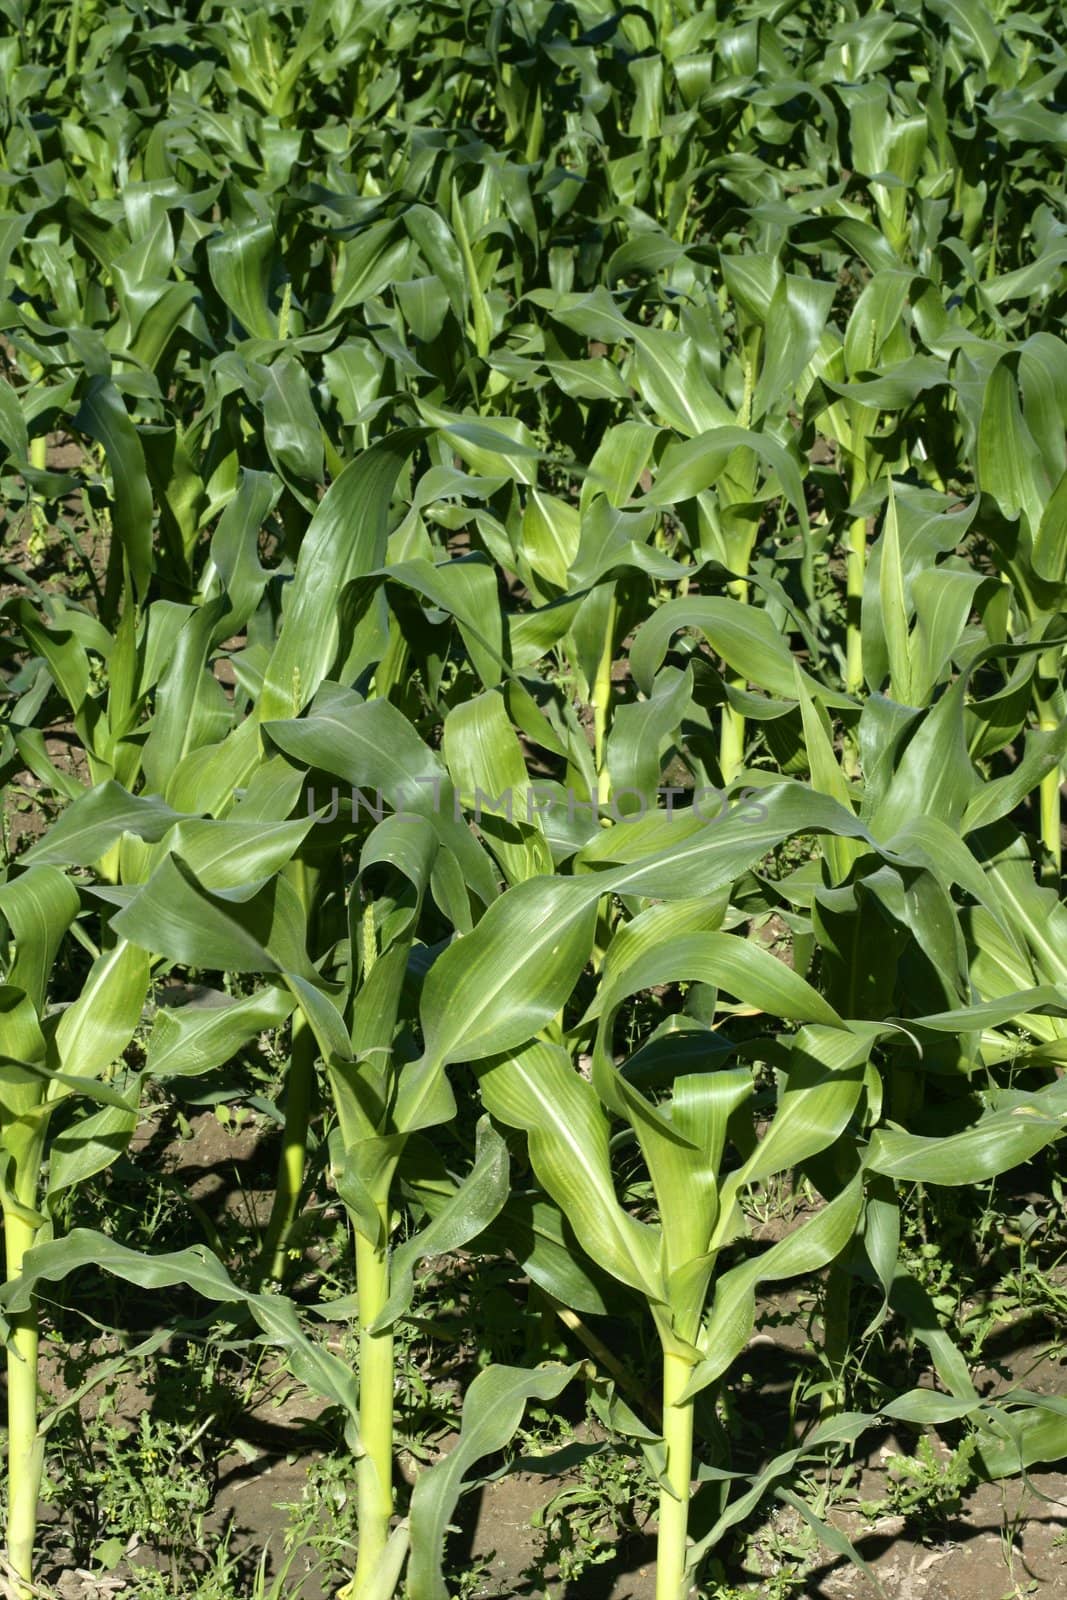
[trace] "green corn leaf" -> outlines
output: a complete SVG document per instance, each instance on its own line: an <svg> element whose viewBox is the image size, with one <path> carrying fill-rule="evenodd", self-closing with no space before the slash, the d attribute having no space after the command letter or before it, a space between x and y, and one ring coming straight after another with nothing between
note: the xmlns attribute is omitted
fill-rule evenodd
<svg viewBox="0 0 1067 1600"><path fill-rule="evenodd" d="M295 891L284 878L274 877L265 884L213 892L199 883L190 867L174 854L168 854L145 884L134 893L112 919L113 931L144 949L189 964L225 971L296 974L314 983L318 978L309 964L304 943L304 915Z"/></svg>
<svg viewBox="0 0 1067 1600"><path fill-rule="evenodd" d="M150 980L149 953L121 939L96 959L77 997L62 1014L50 1040L49 1062L63 1072L86 1078L103 1075L128 1046L141 1019Z"/></svg>
<svg viewBox="0 0 1067 1600"><path fill-rule="evenodd" d="M872 1136L866 1160L871 1169L903 1181L919 1181L955 1186L982 1182L1024 1163L1041 1149L1061 1136L1067 1123L1067 1099L1047 1093L1023 1097L1008 1109L988 1111L971 1128L934 1138L890 1129L877 1130Z"/></svg>
<svg viewBox="0 0 1067 1600"><path fill-rule="evenodd" d="M794 696L797 666L784 638L765 611L724 596L701 596L670 601L660 607L642 627L633 646L630 659L634 676L647 694L650 690L653 675L667 650L672 635L687 627L699 629L732 670L771 694L787 699ZM846 697L827 690L803 673L809 692L819 694L826 703L848 705Z"/></svg>
<svg viewBox="0 0 1067 1600"><path fill-rule="evenodd" d="M208 269L216 291L226 307L248 334L266 340L275 340L278 335L277 322L268 305L268 293L275 247L274 227L268 223L256 223L243 227L227 227L210 239L207 247Z"/></svg>
<svg viewBox="0 0 1067 1600"><path fill-rule="evenodd" d="M1034 535L1039 531L1051 488L1036 444L1023 416L1015 375L1007 363L1002 360L992 369L983 399L978 442L978 478L982 489L992 497L1007 518L1024 517Z"/></svg>
<svg viewBox="0 0 1067 1600"><path fill-rule="evenodd" d="M493 1365L477 1375L464 1400L459 1439L442 1462L421 1475L412 1496L410 1513L411 1551L407 1582L411 1600L447 1600L448 1590L441 1571L445 1533L462 1490L462 1481L472 1464L504 1447L520 1424L527 1401L534 1399L544 1402L556 1398L577 1373L578 1366L529 1369Z"/></svg>
<svg viewBox="0 0 1067 1600"><path fill-rule="evenodd" d="M456 796L447 769L438 756L425 745L402 713L385 700L362 701L352 693L321 695L301 719L266 723L264 731L283 752L308 766L337 776L376 807L378 790L399 817L427 817L444 846L452 850L472 888L486 904L497 895L497 881L490 862L456 813ZM318 792L308 796L318 802Z"/></svg>
<svg viewBox="0 0 1067 1600"><path fill-rule="evenodd" d="M80 908L80 897L74 884L54 866L39 864L0 885L0 916L7 925L13 943L5 982L23 991L39 1013L44 1011L48 980L63 936Z"/></svg>
<svg viewBox="0 0 1067 1600"><path fill-rule="evenodd" d="M853 1235L862 1207L862 1183L857 1177L822 1209L756 1258L732 1269L717 1279L710 1315L700 1339L705 1355L695 1368L687 1388L688 1395L696 1395L722 1375L747 1343L755 1324L755 1290L759 1283L776 1282L821 1268L838 1256Z"/></svg>
<svg viewBox="0 0 1067 1600"><path fill-rule="evenodd" d="M351 1369L303 1329L294 1304L282 1296L253 1294L239 1288L211 1252L201 1245L168 1254L143 1255L100 1233L80 1228L59 1239L39 1245L26 1256L21 1276L0 1289L0 1311L5 1317L26 1309L38 1284L61 1281L86 1265L112 1274L148 1290L182 1286L218 1304L244 1304L271 1343L285 1349L295 1375L316 1394L341 1407L346 1414L349 1438L358 1440L358 1391Z"/></svg>
<svg viewBox="0 0 1067 1600"><path fill-rule="evenodd" d="M142 445L117 388L104 378L94 377L90 381L80 408L74 420L74 427L101 443L106 451L113 484L113 523L117 539L111 561L121 587L121 567L114 567L120 551L125 557L137 596L143 599L147 592L153 568L152 540L153 505Z"/></svg>
<svg viewBox="0 0 1067 1600"><path fill-rule="evenodd" d="M1034 540L1033 563L1038 576L1057 585L1067 583L1067 472L1060 479L1043 509Z"/></svg>
<svg viewBox="0 0 1067 1600"><path fill-rule="evenodd" d="M47 1193L48 1200L67 1189L75 1187L107 1168L127 1146L137 1126L138 1114L135 1110L106 1106L79 1119L67 1127L50 1142Z"/></svg>
<svg viewBox="0 0 1067 1600"><path fill-rule="evenodd" d="M475 805L475 820L511 884L552 871L552 858L533 806L522 752L499 694L485 693L454 708L445 719L443 737L445 759L457 791Z"/></svg>
<svg viewBox="0 0 1067 1600"><path fill-rule="evenodd" d="M311 700L342 649L339 602L348 583L379 568L384 562L390 502L398 475L420 436L416 431L397 432L350 463L324 496L305 535L293 579L285 598L281 635L268 664L256 714L264 721L298 714ZM334 597L332 604L323 605L323 596Z"/></svg>
<svg viewBox="0 0 1067 1600"><path fill-rule="evenodd" d="M294 1010L294 999L281 988L270 986L231 1002L201 1006L196 1004L158 1009L146 1047L145 1074L161 1081L173 1076L195 1076L211 1071L228 1062L263 1032L281 1027Z"/></svg>
<svg viewBox="0 0 1067 1600"><path fill-rule="evenodd" d="M411 1237L395 1252L390 1263L391 1289L389 1301L372 1327L375 1332L387 1330L409 1309L414 1291L413 1269L416 1262L428 1256L452 1252L478 1238L500 1213L507 1199L509 1167L507 1146L486 1117L478 1124L475 1160L471 1171L444 1205L436 1212L427 1226Z"/></svg>
<svg viewBox="0 0 1067 1600"><path fill-rule="evenodd" d="M879 573L879 588L883 629L890 667L890 691L893 698L903 705L912 704L912 650L904 585L895 501L891 485L882 542L882 552Z"/></svg>
<svg viewBox="0 0 1067 1600"><path fill-rule="evenodd" d="M664 1299L655 1239L650 1230L630 1216L616 1198L609 1151L609 1124L591 1084L574 1069L563 1049L537 1042L518 1052L487 1061L479 1067L479 1087L484 1105L501 1123L527 1131L531 1162L542 1185L563 1212L591 1260L650 1299Z"/></svg>

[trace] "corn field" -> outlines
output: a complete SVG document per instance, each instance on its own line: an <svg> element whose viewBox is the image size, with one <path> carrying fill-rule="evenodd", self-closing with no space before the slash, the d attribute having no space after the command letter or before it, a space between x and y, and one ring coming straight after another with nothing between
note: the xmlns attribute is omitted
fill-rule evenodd
<svg viewBox="0 0 1067 1600"><path fill-rule="evenodd" d="M1067 621L1067 13L1051 0L220 0L0 0L0 418L3 854L0 888L0 1152L6 1360L3 1592L17 1600L394 1600L610 1600L1067 1595L1062 1532L1031 1562L1009 1528L987 1581L908 1576L869 1536L887 1513L920 1550L948 1551L975 1493L1067 1526L1054 1469L1067 1455L1067 1208L1057 1144L1067 1119L1067 910L1061 894ZM533 1483L534 1575L501 1561L492 1498ZM297 1499L271 1503L274 1462ZM862 1473L883 1460L874 1510ZM247 1487L224 1500L225 1461Z"/></svg>

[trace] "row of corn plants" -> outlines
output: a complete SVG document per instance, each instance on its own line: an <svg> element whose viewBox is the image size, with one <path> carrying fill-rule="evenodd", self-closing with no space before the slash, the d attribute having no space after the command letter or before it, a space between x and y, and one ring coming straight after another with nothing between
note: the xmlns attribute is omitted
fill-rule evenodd
<svg viewBox="0 0 1067 1600"><path fill-rule="evenodd" d="M972 1186L1026 1164L1064 1129L1067 983L1061 868L1067 500L1062 81L1067 64L1059 7L909 0L609 7L598 0L174 5L10 4L3 5L0 448L6 528L4 780L31 786L42 822L7 852L0 1048L0 1191L5 1233L8 1561L19 1598L31 1594L45 1428L36 1375L46 1287L93 1267L154 1291L185 1285L277 1349L296 1377L343 1415L359 1509L358 1553L346 1600L446 1600L446 1534L470 1471L506 1447L525 1411L585 1379L604 1422L638 1440L659 1488L657 1600L684 1600L729 1532L807 1463L854 1444L874 1421L847 1392L858 1283L927 1350L936 1384L892 1396L878 1415L919 1427L969 1419L992 1477L1064 1454L1062 1402L1018 1391L989 1402L899 1252L901 1198L914 1185ZM129 1145L146 1103L181 1078L212 1079L265 1034L285 1055L275 1193L255 1262L232 1263L207 1246L145 1255L84 1227L62 1232L60 1197L96 1181ZM534 1295L595 1334L581 1363L486 1367L469 1387L458 1443L398 1499L395 1331L416 1309L419 1262L478 1248L509 1256ZM793 1444L746 1477L733 1467L715 1405L777 1284L823 1280L823 1407ZM313 1245L304 1210L322 1165L351 1222L356 1295L340 1303L291 1292ZM651 1429L596 1360L598 1317L653 1328L663 1355ZM752 1196L789 1179L814 1197L773 1245L748 1237ZM226 1004L153 1009L163 979L191 971L231 985ZM359 1330L355 1371L328 1347L339 1316ZM754 935L772 919L786 933L785 959Z"/></svg>

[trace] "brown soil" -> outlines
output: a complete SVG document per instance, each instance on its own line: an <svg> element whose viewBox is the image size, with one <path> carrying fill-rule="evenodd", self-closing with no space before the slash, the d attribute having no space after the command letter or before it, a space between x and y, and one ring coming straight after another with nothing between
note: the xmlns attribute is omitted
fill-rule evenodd
<svg viewBox="0 0 1067 1600"><path fill-rule="evenodd" d="M1018 1483L982 1485L969 1499L961 1516L938 1536L922 1542L908 1537L897 1518L876 1524L856 1537L857 1548L873 1568L889 1600L1010 1600L1032 1593L1050 1600L1067 1595L1067 1486L1061 1474L1034 1474L1030 1490ZM822 1579L812 1574L811 1600L865 1600L876 1593L872 1584L855 1570L838 1568Z"/></svg>
<svg viewBox="0 0 1067 1600"><path fill-rule="evenodd" d="M191 1203L215 1223L226 1213L262 1227L269 1215L273 1190L271 1161L265 1159L262 1146L269 1137L257 1121L240 1128L225 1127L212 1113L201 1113L190 1119L192 1138L173 1138L171 1126L157 1115L146 1118L131 1140L130 1153L134 1156L152 1147L152 1161L178 1184Z"/></svg>

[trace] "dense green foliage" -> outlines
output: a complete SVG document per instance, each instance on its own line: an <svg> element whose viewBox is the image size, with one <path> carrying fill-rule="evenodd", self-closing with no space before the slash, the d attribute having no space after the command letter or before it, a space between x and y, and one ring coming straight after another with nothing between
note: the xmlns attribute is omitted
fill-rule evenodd
<svg viewBox="0 0 1067 1600"><path fill-rule="evenodd" d="M969 1417L990 1474L1062 1454L1065 1423L1051 1400L983 1402L922 1286L898 1260L901 1195L914 1184L968 1186L1022 1165L1058 1137L1067 1111L1067 912L1060 896L1067 509L1064 160L1067 45L1060 6L960 0L660 0L619 10L599 0L343 0L254 4L1 0L0 463L5 524L3 776L31 787L40 824L11 837L0 905L7 955L0 1038L0 1190L7 1240L9 1561L30 1578L37 1497L35 1290L90 1265L154 1289L184 1283L283 1350L295 1376L346 1414L361 1519L353 1598L444 1600L444 1537L466 1472L508 1443L528 1402L560 1394L576 1367L489 1365L471 1386L460 1443L393 1506L394 1330L410 1315L418 1261L480 1247L514 1259L544 1303L654 1329L663 1351L662 1438L643 1425L601 1371L593 1385L603 1420L640 1438L660 1487L658 1595L680 1600L729 1529L807 1460L862 1433L845 1380L856 1284L928 1346L940 1386L891 1398L882 1413L920 1425ZM147 1097L219 1071L265 1036L285 1051L284 1127L274 1207L255 1263L224 1261L207 1246L146 1254L63 1220L63 1199L121 1156ZM747 1482L733 1477L712 1402L752 1333L761 1287L827 1270L822 1418ZM326 1153L356 1239L358 1370L327 1348L323 1310L284 1293L308 1235L294 1226ZM773 1245L746 1242L751 1197L789 1179L810 1197ZM150 1010L161 979L177 973L228 989L224 1005ZM686 1539L696 1426L701 1537Z"/></svg>

